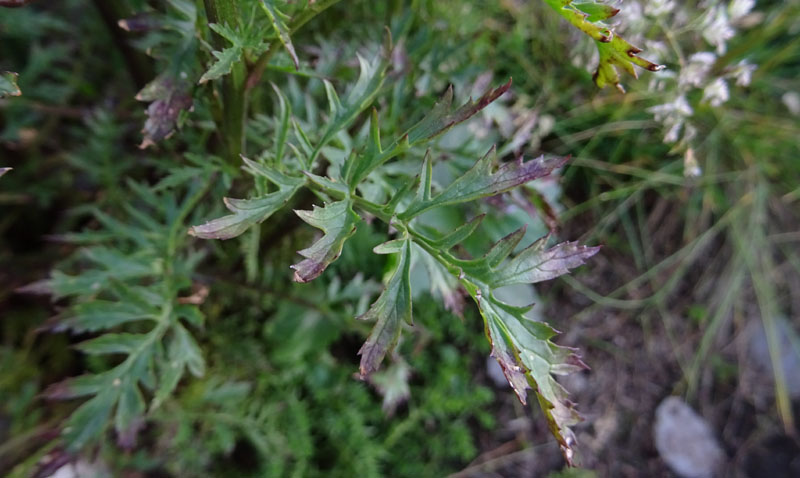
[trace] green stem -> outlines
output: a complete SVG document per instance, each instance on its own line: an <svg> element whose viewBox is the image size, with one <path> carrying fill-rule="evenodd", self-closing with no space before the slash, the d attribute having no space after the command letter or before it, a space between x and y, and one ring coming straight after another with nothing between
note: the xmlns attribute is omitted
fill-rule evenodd
<svg viewBox="0 0 800 478"><path fill-rule="evenodd" d="M247 98L245 84L247 75L245 65L241 62L234 65L230 75L225 76L222 80L222 89L220 97L222 115L220 129L225 156L230 162L237 162L244 149L245 134L245 122L247 111ZM235 29L239 22L239 14L236 2L232 0L204 0L207 19L209 23L224 24ZM226 40L216 33L212 33L212 43L217 50L223 50L226 45Z"/></svg>

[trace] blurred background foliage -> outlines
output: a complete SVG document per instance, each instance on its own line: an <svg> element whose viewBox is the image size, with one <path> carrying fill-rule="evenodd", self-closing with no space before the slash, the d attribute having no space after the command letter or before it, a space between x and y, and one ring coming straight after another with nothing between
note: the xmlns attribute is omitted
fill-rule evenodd
<svg viewBox="0 0 800 478"><path fill-rule="evenodd" d="M205 375L184 378L173 397L151 412L132 449L104 439L80 458L110 476L174 477L195 476L671 476L651 443L652 416L659 401L669 394L681 394L711 422L728 457L727 476L795 476L798 361L800 308L800 256L797 252L800 192L800 5L795 1L761 1L735 24L723 50L703 35L705 12L737 2L704 2L697 8L666 2L627 2L619 6L633 43L646 49L641 56L666 64L665 76L642 71L639 79L623 78L627 94L592 84L593 44L539 1L392 1L378 2L340 1L292 37L302 64L297 72L285 52L275 56L264 75L284 92L305 129L314 131L324 99L323 77L342 87L358 75L357 52L376 52L386 26L399 39L392 66L401 72L382 91L377 102L384 136L396 135L427 111L451 83L461 102L513 76L513 92L443 137L433 149L449 159L436 172L443 182L497 144L502 156L552 154L572 156L559 177L533 183L499 200L480 203L468 216L487 211L483 229L464 248L473 255L526 222L530 242L557 219L559 237L605 247L584 269L541 287L508 290L508 301L538 302L534 311L564 333L558 343L578 347L593 370L562 381L587 419L577 430L584 470L566 470L539 411L519 404L510 389L493 380L481 318L471 305L459 319L430 296L424 275L415 276L415 327L383 370L366 383L355 379L358 349L370 326L353 320L378 296L386 257L363 253L389 238L385 227L361 227L326 274L311 284L293 284L287 270L313 235L294 215L276 216L262 226L259 238L185 246L208 257L187 273L183 293L197 298L206 322L194 335L205 358ZM110 359L84 356L73 347L88 335L44 332L67 303L16 291L50 276L53 269L74 273L85 268L80 231L113 237L116 231L94 213L100 210L126 225L141 203L131 199L143 187L156 194L164 208L181 198L193 177L210 176L208 197L190 215L196 222L222 211L216 198L241 191L238 167L208 154L216 149L213 116L200 101L177 121L179 133L147 149L139 149L145 105L133 98L166 64L143 53L173 39L122 32L116 21L148 8L168 14L165 2L65 0L0 10L0 70L17 71L22 96L0 99L0 167L14 167L0 179L0 475L43 476L71 458L56 439L76 403L44 400L45 388L65 378L115 365ZM252 90L246 153L253 158L270 147L277 108L270 87ZM683 97L690 106L678 138L668 141L676 116L657 107ZM682 80L698 51L716 55L699 80ZM343 156L362 129L359 122L322 153ZM445 230L465 222L463 209L425 219ZM733 75L743 59L756 67L744 85ZM414 175L422 158L413 156L392 166ZM636 4L647 27L635 26ZM722 96L717 79L727 80Z"/></svg>

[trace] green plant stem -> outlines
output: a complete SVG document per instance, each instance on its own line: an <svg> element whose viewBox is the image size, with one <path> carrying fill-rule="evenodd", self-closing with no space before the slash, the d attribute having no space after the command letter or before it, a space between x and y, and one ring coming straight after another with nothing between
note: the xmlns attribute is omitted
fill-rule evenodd
<svg viewBox="0 0 800 478"><path fill-rule="evenodd" d="M242 63L237 63L233 67L230 75L225 76L222 80L222 87L220 97L222 117L220 127L225 158L232 163L238 162L244 148L245 134L245 123L247 107L247 99L245 83L247 77L246 66ZM209 23L224 24L234 28L238 25L239 13L234 0L204 0L206 15ZM225 46L225 39L212 31L212 43L217 50L223 50Z"/></svg>

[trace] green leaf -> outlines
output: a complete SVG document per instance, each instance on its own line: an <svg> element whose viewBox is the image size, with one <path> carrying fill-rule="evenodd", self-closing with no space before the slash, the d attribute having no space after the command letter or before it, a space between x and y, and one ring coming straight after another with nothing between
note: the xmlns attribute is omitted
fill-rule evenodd
<svg viewBox="0 0 800 478"><path fill-rule="evenodd" d="M358 352L361 357L360 372L363 378L377 370L379 365L385 356L396 344L400 334L402 322L411 323L412 302L410 280L411 256L411 242L407 237L403 243L396 269L387 284L383 292L366 313L358 318L362 320L375 320L376 323L366 341Z"/></svg>
<svg viewBox="0 0 800 478"><path fill-rule="evenodd" d="M575 439L570 427L580 422L580 417L567 397L567 392L553 379L553 374L564 375L586 369L585 365L572 349L558 346L549 340L557 333L545 323L532 321L523 316L529 307L514 307L496 300L488 290L473 295L485 320L488 337L492 345L492 354L499 362L507 379L523 404L526 403L528 388L534 389L551 431L559 442L565 457L571 466Z"/></svg>
<svg viewBox="0 0 800 478"><path fill-rule="evenodd" d="M525 318L532 306L518 307L501 302L493 294L501 286L532 283L550 279L564 274L598 252L599 247L580 246L575 243L563 243L548 249L543 248L548 237L541 239L509 259L527 231L525 225L501 239L481 258L464 260L452 256L447 250L469 236L480 221L479 216L438 241L425 238L415 233L414 237L422 242L423 260L440 266L439 271L429 266L432 283L441 282L438 287L446 291L453 286L439 276L446 273L457 278L479 307L492 348L492 356L498 360L509 383L523 403L527 403L527 388L533 388L552 432L556 437L568 462L572 464L574 437L569 428L580 419L571 402L566 399L566 393L552 376L572 373L586 367L573 350L558 346L549 340L557 333L548 325ZM425 192L416 196L419 201L429 200Z"/></svg>
<svg viewBox="0 0 800 478"><path fill-rule="evenodd" d="M59 400L77 398L96 394L105 388L108 383L108 372L99 374L88 374L66 379L51 385L47 388L43 394L44 397L54 400Z"/></svg>
<svg viewBox="0 0 800 478"><path fill-rule="evenodd" d="M345 196L350 192L348 188L345 184L323 176L318 176L308 172L303 173L315 184L327 190L331 191L335 191Z"/></svg>
<svg viewBox="0 0 800 478"><path fill-rule="evenodd" d="M401 239L391 240L380 244L374 247L373 250L374 253L383 255L388 254L394 254L402 252L406 246L407 239L405 237Z"/></svg>
<svg viewBox="0 0 800 478"><path fill-rule="evenodd" d="M594 40L599 52L600 60L596 71L593 77L596 84L600 89L611 83L624 92L616 67L620 67L636 78L637 74L634 65L653 71L660 71L665 66L655 64L636 55L642 51L633 46L617 34L601 21L612 17L617 14L619 10L608 5L588 0L577 2L570 0L545 0L551 7L574 26L583 32Z"/></svg>
<svg viewBox="0 0 800 478"><path fill-rule="evenodd" d="M642 50L632 45L620 36L615 34L608 42L596 42L600 56L600 60L596 71L593 78L598 87L602 88L609 84L613 85L624 92L624 88L621 86L619 74L615 67L619 67L635 78L639 78L634 65L644 68L650 71L658 71L664 68L664 66L655 64L636 55L642 51Z"/></svg>
<svg viewBox="0 0 800 478"><path fill-rule="evenodd" d="M369 62L360 56L358 58L360 69L359 77L356 83L350 90L344 100L340 100L332 86L326 80L326 92L328 99L330 117L318 143L314 149L307 163L312 164L323 147L340 131L347 128L357 117L373 103L383 84L388 64L387 57L389 52L385 52Z"/></svg>
<svg viewBox="0 0 800 478"><path fill-rule="evenodd" d="M270 20L275 31L278 36L279 40L287 51L292 59L296 69L299 70L299 61L290 37L289 30L285 22L288 17L274 7L272 0L261 0L260 4Z"/></svg>
<svg viewBox="0 0 800 478"><path fill-rule="evenodd" d="M139 388L134 382L125 382L120 387L120 393L116 409L114 424L120 446L126 449L131 449L135 446L136 436L140 427L143 426L143 419L146 408L146 404Z"/></svg>
<svg viewBox="0 0 800 478"><path fill-rule="evenodd" d="M497 99L510 89L513 80L509 79L508 82L496 88L489 90L476 101L471 98L463 105L454 111L450 111L453 98L453 87L449 87L443 98L434 107L432 111L406 133L410 144L414 145L424 141L428 141L444 133L454 126L468 119Z"/></svg>
<svg viewBox="0 0 800 478"><path fill-rule="evenodd" d="M10 96L21 96L22 93L17 83L18 74L13 72L4 71L0 73L0 99Z"/></svg>
<svg viewBox="0 0 800 478"><path fill-rule="evenodd" d="M213 31L236 46L243 46L245 39L238 32L234 30L226 24L211 23L207 26Z"/></svg>
<svg viewBox="0 0 800 478"><path fill-rule="evenodd" d="M71 415L63 432L69 450L76 453L91 440L95 439L105 430L113 407L119 395L118 388L113 387L104 390L82 405Z"/></svg>
<svg viewBox="0 0 800 478"><path fill-rule="evenodd" d="M182 325L178 323L173 325L172 330L174 337L173 348L171 348L170 359L176 360L185 364L191 373L197 377L201 377L205 372L205 362L199 347L194 339Z"/></svg>
<svg viewBox="0 0 800 478"><path fill-rule="evenodd" d="M494 291L499 287L521 283L533 283L554 278L564 274L598 252L599 247L579 246L575 243L563 243L544 250L545 238L539 240L512 258L508 259L524 236L526 228L522 227L498 241L482 258L463 261L445 253L438 259L449 264L449 270L456 270L461 282L478 305L485 322L487 335L492 345L492 354L499 362L508 381L522 402L526 404L528 387L535 391L552 432L560 443L566 459L571 463L574 439L569 428L579 420L579 416L566 397L566 393L551 375L571 373L586 367L570 348L559 347L549 340L557 333L545 323L529 320L524 316L532 307L517 307L506 304L494 298ZM457 237L466 235L460 232Z"/></svg>
<svg viewBox="0 0 800 478"><path fill-rule="evenodd" d="M68 316L60 321L53 329L58 331L68 329L79 333L88 332L95 332L99 330L108 329L130 322L147 319L156 320L155 312L127 302L117 302L102 300L95 300L91 302L82 303L72 307Z"/></svg>
<svg viewBox="0 0 800 478"><path fill-rule="evenodd" d="M226 198L222 199L226 206L233 214L213 220L203 225L197 225L189 228L189 234L198 237L208 239L229 239L240 235L253 225L263 222L275 212L282 208L304 183L304 179L289 176L244 158L246 169L252 174L265 177L277 185L279 190L256 198L246 200Z"/></svg>
<svg viewBox="0 0 800 478"><path fill-rule="evenodd" d="M572 5L587 15L586 20L590 22L595 22L609 19L615 16L620 10L608 4L600 3L596 3L592 1L573 1Z"/></svg>
<svg viewBox="0 0 800 478"><path fill-rule="evenodd" d="M225 198L223 200L226 206L233 214L210 221L205 224L191 227L188 234L205 239L228 239L238 236L246 231L251 226L262 222L284 206L296 191L297 187L292 188L282 188L275 192L256 198L248 200Z"/></svg>
<svg viewBox="0 0 800 478"><path fill-rule="evenodd" d="M406 151L411 147L427 142L442 134L457 124L465 121L504 94L511 87L511 79L507 83L496 88L489 90L476 101L470 100L454 111L451 111L453 96L452 85L443 97L424 118L413 126L398 139L384 149L381 144L379 123L376 110L374 111L371 120L370 139L364 154L355 156L348 161L344 175L348 183L353 189L376 168L392 158Z"/></svg>
<svg viewBox="0 0 800 478"><path fill-rule="evenodd" d="M144 344L145 344L148 338L148 334L113 333L110 333L82 342L75 346L85 353L91 355L126 354L131 354Z"/></svg>
<svg viewBox="0 0 800 478"><path fill-rule="evenodd" d="M548 175L556 168L560 167L566 162L566 158L555 158L545 159L543 156L526 162L519 160L502 164L495 169L494 164L496 160L496 151L493 147L483 158L479 159L475 165L463 175L454 181L440 193L435 196L431 196L431 166L430 157L426 156L416 197L403 213L398 215L399 219L408 220L432 208L471 201L484 197L491 196L507 191L515 187L538 178Z"/></svg>
<svg viewBox="0 0 800 478"><path fill-rule="evenodd" d="M325 232L324 236L314 243L311 247L302 250L298 253L306 258L297 264L290 266L295 270L294 281L303 283L311 281L320 275L326 267L338 258L341 253L344 242L353 235L360 217L353 211L349 199L328 204L321 208L315 206L313 211L295 211L303 221Z"/></svg>
<svg viewBox="0 0 800 478"><path fill-rule="evenodd" d="M600 247L591 247L580 245L576 242L565 242L546 250L542 250L544 241L540 240L524 250L497 270L492 276L491 286L495 288L518 283L535 283L552 279L567 273L571 269L584 264L584 260L594 255L599 251Z"/></svg>
<svg viewBox="0 0 800 478"><path fill-rule="evenodd" d="M243 49L238 46L233 46L220 51L213 51L212 53L216 60L201 77L198 84L202 84L219 78L230 73L233 65L241 60Z"/></svg>
<svg viewBox="0 0 800 478"><path fill-rule="evenodd" d="M54 294L74 296L78 299L57 320L54 330L69 329L80 333L101 331L129 326L128 330L116 330L77 344L76 348L87 354L113 357L92 360L94 367L108 367L102 371L65 380L48 388L43 395L52 399L89 398L71 415L64 433L67 447L76 452L101 436L115 409L114 422L119 445L128 448L133 446L138 432L144 424L144 415L147 405L142 391L147 388L159 402L165 400L174 389L186 369L196 375L203 374L205 366L199 347L187 331L182 321L202 326L202 316L195 306L182 304L178 295L190 285L200 254L185 249L184 221L206 190L206 186L196 182L183 194L166 193L158 194L149 186L133 185L136 209L122 207L127 213L126 219L118 219L99 212L95 214L99 225L98 234L83 239L103 244L79 250L71 264L84 269L71 277L55 270L47 285ZM163 372L174 362L171 375Z"/></svg>
<svg viewBox="0 0 800 478"><path fill-rule="evenodd" d="M432 245L441 250L446 251L452 248L463 241L471 235L482 222L485 217L485 214L480 214L464 224L460 226L450 233L440 239L431 241Z"/></svg>
<svg viewBox="0 0 800 478"><path fill-rule="evenodd" d="M184 320L191 325L197 328L202 328L204 321L204 315L197 306L186 304L179 304L174 309L175 316Z"/></svg>

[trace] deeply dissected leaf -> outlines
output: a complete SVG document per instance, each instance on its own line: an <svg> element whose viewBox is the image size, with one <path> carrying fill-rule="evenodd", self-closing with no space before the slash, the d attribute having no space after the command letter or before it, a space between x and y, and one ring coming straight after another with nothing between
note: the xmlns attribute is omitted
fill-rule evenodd
<svg viewBox="0 0 800 478"><path fill-rule="evenodd" d="M123 324L139 320L148 319L154 320L157 318L154 311L142 307L128 302L117 302L101 300L95 300L74 306L68 316L60 320L53 329L57 331L67 329L80 333L85 332L95 332L99 330L113 328Z"/></svg>
<svg viewBox="0 0 800 478"><path fill-rule="evenodd" d="M456 245L462 242L474 232L484 219L485 214L481 214L455 229L450 233L439 239L432 241L432 244L439 249L446 251L452 248Z"/></svg>
<svg viewBox="0 0 800 478"><path fill-rule="evenodd" d="M106 427L114 405L120 393L117 387L111 387L102 391L79 407L70 417L64 430L64 436L70 450L76 452L101 433Z"/></svg>
<svg viewBox="0 0 800 478"><path fill-rule="evenodd" d="M376 322L368 338L359 351L361 356L360 371L362 376L367 376L376 370L385 356L397 343L403 322L411 323L412 302L411 297L410 275L411 263L411 239L405 238L394 243L400 247L397 265L383 292L366 313L358 318L362 320L375 320ZM392 248L387 250L396 250Z"/></svg>
<svg viewBox="0 0 800 478"><path fill-rule="evenodd" d="M582 265L586 259L597 253L601 247L591 247L580 245L575 242L565 242L546 250L542 249L543 241L533 244L496 270L492 276L491 287L500 287L513 284L524 283L535 283L552 279L567 273L571 269Z"/></svg>
<svg viewBox="0 0 800 478"><path fill-rule="evenodd" d="M321 150L334 136L338 132L346 128L365 110L373 103L384 81L388 64L389 52L383 52L370 62L358 55L360 70L359 77L355 85L351 88L343 101L339 98L332 85L326 80L325 84L329 107L329 118L318 143L312 152L307 163L312 164Z"/></svg>
<svg viewBox="0 0 800 478"><path fill-rule="evenodd" d="M124 220L101 214L95 215L105 234L87 235L85 241L101 243L79 251L82 260L77 261L84 269L72 276L55 271L46 285L55 296L71 298L72 303L50 329L57 331L67 329L80 333L103 332L95 337L77 344L76 348L89 355L114 356L95 362L100 366L106 365L108 369L68 379L49 387L43 395L51 399L89 398L68 419L63 435L70 452L76 452L98 438L113 420L118 443L125 448L133 447L139 430L143 427L147 405L143 391L153 391L153 407L168 398L186 369L198 376L204 372L204 363L199 347L180 321L202 325L202 316L195 306L181 302L182 289L188 287L198 256L175 251L167 244L183 240L183 220L205 190L200 186L181 199L169 193L159 193L142 185L135 193L145 195L138 204L140 211L128 211L134 220Z"/></svg>
<svg viewBox="0 0 800 478"><path fill-rule="evenodd" d="M284 187L275 192L256 198L247 200L224 198L225 205L233 214L210 221L205 224L193 226L189 231L191 235L206 239L228 239L238 236L254 225L262 222L284 206L296 191L298 187Z"/></svg>
<svg viewBox="0 0 800 478"><path fill-rule="evenodd" d="M608 42L596 42L599 53L599 63L593 78L598 87L602 88L609 84L612 84L622 91L624 91L620 83L620 77L615 67L619 67L635 78L638 78L637 72L634 65L644 68L650 71L658 71L664 68L662 65L658 65L640 57L638 55L642 50L634 46L618 35L614 34Z"/></svg>
<svg viewBox="0 0 800 478"><path fill-rule="evenodd" d="M241 61L243 50L240 46L233 46L220 51L213 51L212 55L217 59L200 78L199 83L202 84L219 78L225 75L229 74L234 64Z"/></svg>
<svg viewBox="0 0 800 478"><path fill-rule="evenodd" d="M489 291L474 295L486 324L487 334L492 345L492 354L499 362L508 381L522 402L526 404L528 388L534 389L551 431L559 442L566 459L571 465L574 452L575 439L570 427L579 422L580 418L572 403L568 400L566 392L553 378L553 374L564 375L588 368L571 349L555 345L549 340L557 333L546 324L533 321L523 316L528 307L514 307L496 300Z"/></svg>
<svg viewBox="0 0 800 478"><path fill-rule="evenodd" d="M345 178L352 189L365 178L370 172L390 159L402 153L411 147L431 140L444 133L455 125L468 119L504 94L511 87L511 79L507 83L496 88L489 90L476 101L470 100L452 112L453 90L450 86L444 96L425 117L413 126L394 142L384 149L381 144L380 133L377 112L373 112L370 138L365 154L354 156L346 166Z"/></svg>
<svg viewBox="0 0 800 478"><path fill-rule="evenodd" d="M413 145L423 141L432 139L442 134L454 126L468 119L504 94L511 86L513 80L509 79L508 82L496 88L489 90L476 101L470 100L454 111L450 111L453 98L453 91L452 86L448 89L444 96L424 118L407 132L409 143Z"/></svg>
<svg viewBox="0 0 800 478"><path fill-rule="evenodd" d="M277 185L279 190L259 197L245 200L239 199L224 198L225 205L233 214L216 219L202 225L193 226L189 230L189 234L206 239L229 239L240 235L253 225L262 222L284 206L295 193L304 183L303 179L289 176L272 169L264 167L245 158L245 163L251 173L265 177Z"/></svg>
<svg viewBox="0 0 800 478"><path fill-rule="evenodd" d="M271 22L280 41L289 54L293 61L295 68L299 70L299 61L290 37L288 26L286 25L285 21L287 17L275 7L273 0L261 0L260 3L263 9L270 19Z"/></svg>
<svg viewBox="0 0 800 478"><path fill-rule="evenodd" d="M571 464L575 440L569 427L578 422L580 418L562 388L552 376L572 373L586 367L573 350L555 345L549 340L557 333L545 323L531 320L524 316L532 307L515 307L500 301L493 296L496 289L507 285L533 283L557 277L582 264L584 260L597 253L598 247L579 246L575 243L563 243L548 249L544 248L546 238L536 242L512 258L508 259L525 234L525 226L499 240L482 258L465 260L458 259L444 252L436 260L447 263L449 271L456 270L460 281L478 305L485 322L487 335L492 345L492 355L498 360L509 383L524 404L527 400L527 388L533 388L551 430L561 445L565 457ZM439 241L442 247L450 248L460 239L466 238L475 227L468 223Z"/></svg>
<svg viewBox="0 0 800 478"><path fill-rule="evenodd" d="M324 231L325 235L309 247L298 252L307 259L290 267L295 270L294 280L301 283L311 281L320 275L328 265L337 259L341 253L344 243L355 231L360 218L352 209L350 201L344 200L328 204L321 208L316 207L311 211L296 211L299 217L307 223Z"/></svg>
<svg viewBox="0 0 800 478"><path fill-rule="evenodd" d="M20 96L22 93L17 83L18 74L13 72L4 71L0 73L0 99L10 96Z"/></svg>
<svg viewBox="0 0 800 478"><path fill-rule="evenodd" d="M368 143L364 153L359 155L352 155L345 163L343 174L344 179L353 191L366 177L369 173L382 164L405 151L410 147L406 134L400 140L396 141L384 149L381 144L380 129L377 110L373 110L370 123L370 135Z"/></svg>
<svg viewBox="0 0 800 478"><path fill-rule="evenodd" d="M136 442L136 437L140 428L144 426L143 416L146 410L146 406L144 398L139 388L135 383L129 382L123 382L120 387L120 392L114 419L115 428L120 446L129 450L135 446Z"/></svg>
<svg viewBox="0 0 800 478"><path fill-rule="evenodd" d="M80 350L89 355L128 354L132 354L139 348L145 345L149 336L145 334L117 333L109 333L87 341L85 341L77 345Z"/></svg>
<svg viewBox="0 0 800 478"><path fill-rule="evenodd" d="M170 353L172 359L177 361L186 365L190 372L197 377L203 376L205 371L205 362L198 345L192 336L180 323L176 323L172 328L174 339Z"/></svg>
<svg viewBox="0 0 800 478"><path fill-rule="evenodd" d="M494 164L496 160L496 150L493 148L468 171L435 196L431 196L431 183L432 169L430 157L426 157L417 194L412 202L405 211L398 216L405 220L410 219L432 208L465 202L502 193L522 184L547 175L566 162L566 158L553 158L547 159L540 157L523 163L521 158L517 161L503 164L494 169Z"/></svg>
<svg viewBox="0 0 800 478"><path fill-rule="evenodd" d="M171 395L187 368L196 376L201 376L205 369L205 362L197 343L182 325L178 324L173 328L172 335L167 343L167 359L158 369L158 384L151 403L151 409L156 409Z"/></svg>
<svg viewBox="0 0 800 478"><path fill-rule="evenodd" d="M637 74L634 65L653 71L662 70L664 66L655 64L636 55L642 51L633 46L617 34L609 27L601 22L616 15L620 10L609 5L589 0L582 1L564 0L545 0L551 7L574 26L583 32L594 40L598 49L600 58L598 66L593 78L599 89L611 83L623 92L624 90L620 84L620 79L616 67L620 67L636 78Z"/></svg>
<svg viewBox="0 0 800 478"><path fill-rule="evenodd" d="M608 4L601 3L597 3L593 1L573 1L572 4L575 8L588 15L586 18L587 21L592 22L606 20L615 16L620 10Z"/></svg>

